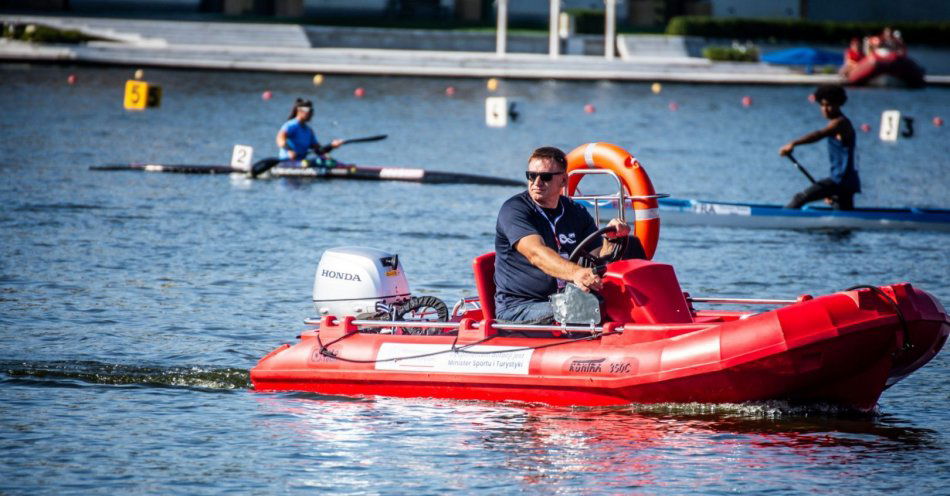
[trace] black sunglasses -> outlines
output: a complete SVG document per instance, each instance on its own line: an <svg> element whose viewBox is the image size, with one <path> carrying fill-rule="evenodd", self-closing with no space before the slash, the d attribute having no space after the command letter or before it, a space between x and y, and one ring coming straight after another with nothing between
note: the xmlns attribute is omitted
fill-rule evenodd
<svg viewBox="0 0 950 496"><path fill-rule="evenodd" d="M531 182L538 178L540 178L542 182L549 182L557 175L563 174L565 172L542 172L526 171L525 176L529 182Z"/></svg>

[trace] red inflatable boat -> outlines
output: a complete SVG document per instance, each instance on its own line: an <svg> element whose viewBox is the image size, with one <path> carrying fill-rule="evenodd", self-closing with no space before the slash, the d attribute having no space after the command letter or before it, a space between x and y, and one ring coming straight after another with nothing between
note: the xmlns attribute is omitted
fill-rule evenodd
<svg viewBox="0 0 950 496"><path fill-rule="evenodd" d="M498 323L493 320L493 252L474 259L474 276L478 297L461 301L450 314L432 297L412 298L397 256L369 249L344 247L325 251L315 278L314 301L321 318L300 334L297 344L281 346L264 357L250 372L257 391L294 390L346 395L373 395L537 402L559 405L606 405L669 402L739 402L763 400L835 404L864 410L873 408L882 392L928 362L940 351L950 332L950 322L944 307L929 294L906 283L877 287L863 287L818 297L804 295L792 300L747 300L692 297L682 291L672 267L638 257L608 262L597 317L563 318L568 324L549 326ZM611 145L596 142L572 151L571 174L583 175L593 169L608 171L623 186L613 198L637 210L637 221L648 220L657 196L648 184L631 188L621 168L640 168L630 155ZM762 304L765 311L696 310L694 304ZM424 320L441 312L441 318ZM604 196L579 198L601 200Z"/></svg>
<svg viewBox="0 0 950 496"><path fill-rule="evenodd" d="M924 71L915 61L905 55L896 53L878 54L873 51L857 63L846 75L849 84L858 86L872 84L884 86L892 86L890 79L911 88L921 88L925 86Z"/></svg>

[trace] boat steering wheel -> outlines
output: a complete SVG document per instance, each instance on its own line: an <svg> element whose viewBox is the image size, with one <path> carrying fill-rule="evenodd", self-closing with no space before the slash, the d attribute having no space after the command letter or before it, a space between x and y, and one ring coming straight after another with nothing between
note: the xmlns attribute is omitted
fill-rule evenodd
<svg viewBox="0 0 950 496"><path fill-rule="evenodd" d="M603 256L596 256L591 253L590 245L605 233L615 231L615 227L611 226L607 226L599 229L585 238L577 245L568 258L570 262L577 263L584 266L595 268L595 272L602 275L605 269L606 264L622 259L627 250L627 244L630 237L623 237L620 241L620 246L611 253Z"/></svg>

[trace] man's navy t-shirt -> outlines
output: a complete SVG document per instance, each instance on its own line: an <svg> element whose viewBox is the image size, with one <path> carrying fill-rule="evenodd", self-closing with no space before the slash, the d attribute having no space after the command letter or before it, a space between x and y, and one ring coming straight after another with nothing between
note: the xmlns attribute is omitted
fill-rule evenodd
<svg viewBox="0 0 950 496"><path fill-rule="evenodd" d="M595 221L585 208L567 197L561 196L557 209L541 209L530 197L526 191L508 199L499 211L496 227L495 248L496 254L494 279L496 287L495 301L497 309L532 301L546 301L558 288L557 280L532 265L513 245L526 236L536 234L541 236L545 245L566 257L572 252L579 242L598 229ZM595 249L600 246L599 242L592 245Z"/></svg>

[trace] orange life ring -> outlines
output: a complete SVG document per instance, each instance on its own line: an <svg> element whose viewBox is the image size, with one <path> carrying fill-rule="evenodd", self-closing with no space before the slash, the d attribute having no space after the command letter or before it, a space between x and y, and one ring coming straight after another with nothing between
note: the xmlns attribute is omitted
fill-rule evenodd
<svg viewBox="0 0 950 496"><path fill-rule="evenodd" d="M579 146L567 155L568 173L577 169L594 168L611 170L617 175L624 187L627 195L635 197L651 196L656 194L653 186L644 168L630 153L613 144L598 142ZM642 244L648 259L652 259L658 244L660 228L659 208L657 197L642 199L631 199L630 203L635 215L634 233ZM582 175L575 175L569 178L567 195L574 195Z"/></svg>

